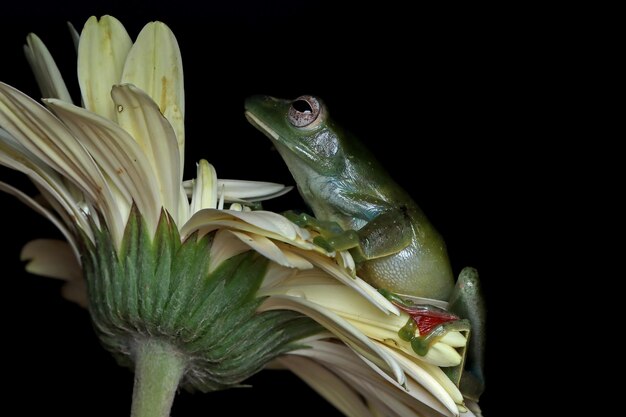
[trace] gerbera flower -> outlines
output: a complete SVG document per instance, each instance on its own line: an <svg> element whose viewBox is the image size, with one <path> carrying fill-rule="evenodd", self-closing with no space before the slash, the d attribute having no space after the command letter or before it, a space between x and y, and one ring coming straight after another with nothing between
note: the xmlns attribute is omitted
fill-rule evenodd
<svg viewBox="0 0 626 417"><path fill-rule="evenodd" d="M411 318L354 273L354 263L348 252L328 253L312 243L312 233L276 213L250 209L251 203L285 193L289 187L270 183L218 179L214 168L205 160L198 161L196 179L183 181L185 135L183 73L178 43L168 27L156 21L145 26L134 43L119 21L109 16L88 19L78 41L78 76L84 108L74 105L56 66L44 44L34 35L29 35L25 52L45 97L43 106L6 84L0 83L0 164L26 174L42 195L34 198L2 182L0 188L15 196L57 225L67 242L37 239L22 250L29 272L68 280L63 295L88 308L100 338L121 364L134 368L136 377L132 416L167 416L178 385L208 391L235 386L268 364L291 369L347 415L456 415L467 411L458 388L441 369L461 366L466 338L454 331L432 344L427 354L419 354L398 335Z"/></svg>

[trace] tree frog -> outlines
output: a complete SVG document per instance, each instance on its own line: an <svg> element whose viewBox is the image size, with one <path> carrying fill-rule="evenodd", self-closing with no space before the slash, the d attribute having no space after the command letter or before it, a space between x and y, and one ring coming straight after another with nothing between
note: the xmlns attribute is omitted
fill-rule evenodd
<svg viewBox="0 0 626 417"><path fill-rule="evenodd" d="M477 288L477 275L470 267L463 271L456 288L444 241L415 202L391 177L355 137L345 131L330 118L326 107L320 99L308 94L293 100L279 99L267 96L254 96L247 99L245 105L247 119L271 140L285 162L296 182L300 194L313 211L315 218L305 215L291 218L301 225L312 227L322 234L316 242L329 251L349 249L356 262L358 275L377 288L414 317L417 323L440 323L436 329L439 335L458 324L467 328L466 320L458 320L460 316L471 320L479 352L470 345L469 363L482 368L482 334L484 318L483 303ZM438 312L433 307L416 305L402 296L420 297L450 301L451 310L456 316ZM431 335L426 334L419 340L415 340L418 353ZM474 390L474 396L482 390L482 371L479 371L480 387Z"/></svg>
<svg viewBox="0 0 626 417"><path fill-rule="evenodd" d="M299 191L317 219L335 222L345 231L355 230L358 237L351 251L357 263L357 273L376 288L385 288L397 293L414 296L447 300L455 284L444 241L415 202L388 174L356 138L344 131L328 117L328 111L320 99L312 96L303 96L292 101L256 96L246 100L246 115L249 121L270 138L287 165L296 182ZM331 234L326 243L329 249L345 249L351 235Z"/></svg>

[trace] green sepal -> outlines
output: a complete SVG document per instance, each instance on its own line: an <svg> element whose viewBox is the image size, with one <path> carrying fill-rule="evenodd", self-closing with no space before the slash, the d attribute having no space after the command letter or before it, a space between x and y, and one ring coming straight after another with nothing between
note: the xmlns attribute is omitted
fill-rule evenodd
<svg viewBox="0 0 626 417"><path fill-rule="evenodd" d="M194 233L181 243L178 230L171 217L163 210L156 230L149 230L137 208L133 205L125 230L121 246L117 252L109 231L92 223L94 242L83 236L83 264L88 286L90 311L94 325L102 343L122 365L133 366L135 349L138 342L150 338L170 345L186 357L187 364L181 385L206 392L236 386L263 367L270 360L283 353L300 347L298 341L322 330L320 325L298 313L287 311L256 312L263 299L256 295L266 273L268 260L254 251L245 252L224 261L216 267L212 267L209 255L214 233L199 237Z"/></svg>

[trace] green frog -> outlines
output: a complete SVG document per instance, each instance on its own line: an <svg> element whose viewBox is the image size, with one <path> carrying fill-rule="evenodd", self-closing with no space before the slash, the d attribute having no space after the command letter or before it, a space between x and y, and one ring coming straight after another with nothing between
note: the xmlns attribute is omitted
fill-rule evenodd
<svg viewBox="0 0 626 417"><path fill-rule="evenodd" d="M293 100L279 99L267 96L254 96L247 99L245 105L247 119L271 140L285 162L296 182L300 194L313 211L315 218L305 214L291 217L296 223L316 229L321 235L314 241L327 250L350 250L356 263L358 275L400 304L405 311L416 311L415 315L427 316L431 323L446 314L407 302L403 304L403 296L428 298L449 301L465 317L471 319L475 337L482 332L484 314L482 301L475 285L454 285L454 280L444 241L412 198L395 182L374 157L353 135L345 131L330 118L326 106L318 97L306 95Z"/></svg>
<svg viewBox="0 0 626 417"><path fill-rule="evenodd" d="M246 100L246 115L249 121L270 138L287 165L296 182L299 191L317 219L336 222L343 230L357 230L358 239L351 251L357 263L359 275L375 287L390 289L394 292L414 296L447 300L454 286L454 280L444 241L415 202L386 172L367 149L354 137L343 130L328 117L328 112L321 100L312 96L303 96L293 101L254 96ZM330 249L343 249L351 244L350 234L343 236L337 233L326 241Z"/></svg>

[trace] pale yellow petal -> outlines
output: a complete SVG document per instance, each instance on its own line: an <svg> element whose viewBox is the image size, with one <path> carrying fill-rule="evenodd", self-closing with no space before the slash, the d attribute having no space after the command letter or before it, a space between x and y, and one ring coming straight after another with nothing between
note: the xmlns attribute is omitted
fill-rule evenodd
<svg viewBox="0 0 626 417"><path fill-rule="evenodd" d="M84 308L88 308L88 299L86 282L83 280L76 281L72 281L65 284L62 289L61 293L64 298L77 304Z"/></svg>
<svg viewBox="0 0 626 417"><path fill-rule="evenodd" d="M288 294L297 293L308 300L316 303L323 307L331 310L346 319L367 324L386 329L395 333L406 324L408 317L404 312L398 316L386 314L353 288L345 286L329 276L318 271L307 275L308 279L303 274L299 273L291 277L280 285L265 290L261 293L265 295Z"/></svg>
<svg viewBox="0 0 626 417"><path fill-rule="evenodd" d="M463 399L458 389L445 375L438 367L421 362L417 362L412 358L401 352L390 348L389 352L402 366L406 373L439 400L446 408L452 412L458 412L456 403L463 403ZM450 382L449 384L441 378L441 374ZM435 372L436 368L440 372Z"/></svg>
<svg viewBox="0 0 626 417"><path fill-rule="evenodd" d="M0 182L0 190L14 196L20 201L25 204L36 212L40 214L53 223L61 232L71 245L77 259L79 258L79 251L73 236L69 231L66 226L59 221L59 219L33 199L21 191L3 182ZM91 239L90 229L85 232Z"/></svg>
<svg viewBox="0 0 626 417"><path fill-rule="evenodd" d="M164 23L158 22L150 22L142 29L126 60L121 82L133 84L147 93L157 104L160 110L173 127L179 148L181 175L183 162L185 137L184 136L184 86L182 60L178 44L174 35Z"/></svg>
<svg viewBox="0 0 626 417"><path fill-rule="evenodd" d="M68 28L70 32L76 53L78 50L80 39L80 35L74 26L71 22L67 22Z"/></svg>
<svg viewBox="0 0 626 417"><path fill-rule="evenodd" d="M116 120L116 110L110 94L113 85L120 83L125 62L132 45L132 41L122 24L112 16L103 16L99 21L94 15L87 20L80 37L78 52L78 78L84 107L110 120Z"/></svg>
<svg viewBox="0 0 626 417"><path fill-rule="evenodd" d="M218 184L217 175L214 167L204 159L198 162L197 167L197 178L194 180L193 191L191 198L191 215L202 209L209 208L216 208L217 204Z"/></svg>
<svg viewBox="0 0 626 417"><path fill-rule="evenodd" d="M0 82L0 128L4 129L24 147L51 168L57 171L70 180L94 201L99 200L99 195L106 186L102 177L91 157L82 144L78 142L66 126L57 119L53 114L33 100L17 90Z"/></svg>
<svg viewBox="0 0 626 417"><path fill-rule="evenodd" d="M400 416L413 416L417 415L436 416L442 414L448 416L458 415L458 410L454 402L450 403L455 411L449 411L441 401L412 378L412 374L407 373L407 379L401 385L366 358L356 355L344 346L328 340L318 340L307 343L309 348L291 352L288 354L308 357L313 359L327 367L347 381L356 389L370 402L374 402L379 408L383 405L378 402L386 403L385 415ZM449 396L444 391L442 396L446 401L450 402ZM390 352L390 348L382 347L385 351Z"/></svg>
<svg viewBox="0 0 626 417"><path fill-rule="evenodd" d="M378 367L401 384L405 383L405 375L395 360L390 357L386 349L381 348L352 325L338 315L327 309L296 295L292 296L277 295L268 298L260 307L258 311L279 310L283 309L296 311L308 316L319 323L359 354L367 358Z"/></svg>
<svg viewBox="0 0 626 417"><path fill-rule="evenodd" d="M62 219L66 220L73 219L66 224L74 224L86 230L87 235L91 237L88 223L80 208L80 192L44 162L26 149L4 130L0 128L0 164L20 172L28 176L42 193L46 193L51 197L52 205ZM31 198L20 192L18 198L30 205L25 199L30 200ZM44 214L48 218L47 209ZM14 191L9 192L17 196ZM59 220L55 218L56 223Z"/></svg>
<svg viewBox="0 0 626 417"><path fill-rule="evenodd" d="M71 103L72 100L58 68L48 49L42 41L34 34L32 33L27 36L27 44L24 48L25 54L31 68L44 98L57 98Z"/></svg>
<svg viewBox="0 0 626 417"><path fill-rule="evenodd" d="M372 415L364 403L362 397L344 380L328 369L313 360L295 355L286 355L286 356L278 358L278 362L290 370L310 386L345 415L349 417L367 417Z"/></svg>
<svg viewBox="0 0 626 417"><path fill-rule="evenodd" d="M209 255L209 272L213 272L222 262L235 256L250 250L250 247L244 243L239 239L227 230L219 230L215 234Z"/></svg>
<svg viewBox="0 0 626 417"><path fill-rule="evenodd" d="M48 100L47 103L81 141L88 150L109 180L120 192L125 201L114 200L113 196L103 202L108 209L103 213L106 217L120 211L120 207L127 207L122 211L123 220L119 226L115 223L108 223L110 227L116 226L113 231L116 243L120 242L121 236L129 209L132 201L136 203L148 225L155 229L161 210L161 202L157 184L154 177L153 171L143 152L139 146L126 131L111 121L78 107L55 100Z"/></svg>
<svg viewBox="0 0 626 417"><path fill-rule="evenodd" d="M225 200L230 201L246 201L250 202L261 201L278 197L285 194L290 191L293 187L281 184L268 182L221 179L219 181L219 185L224 187Z"/></svg>
<svg viewBox="0 0 626 417"><path fill-rule="evenodd" d="M126 84L114 87L111 94L117 110L118 124L129 133L139 145L152 168L151 175L155 178L158 188L161 203L179 225L189 217L186 209L185 213L179 213L179 200L182 190L182 170L180 166L181 161L175 134L169 122L164 118L156 104L149 96L135 86Z"/></svg>
<svg viewBox="0 0 626 417"><path fill-rule="evenodd" d="M291 248L293 252L301 256L333 277L345 285L354 289L384 312L396 315L400 315L400 310L382 295L373 287L358 277L353 277L346 269L329 259L326 255L309 250L305 250L300 248Z"/></svg>
<svg viewBox="0 0 626 417"><path fill-rule="evenodd" d="M253 211L253 212L205 209L194 214L191 218L181 229L181 235L187 235L197 230L203 230L207 232L220 223L224 225L233 223L242 223L242 230L256 233L281 240L290 241L294 240L298 238L297 226L279 214L267 211ZM234 219L242 221L238 222Z"/></svg>
<svg viewBox="0 0 626 417"><path fill-rule="evenodd" d="M292 253L284 252L269 239L263 236L255 234L247 234L231 230L230 232L238 238L244 243L248 245L253 249L269 259L283 266L294 268L304 269L313 268L312 264L300 257Z"/></svg>
<svg viewBox="0 0 626 417"><path fill-rule="evenodd" d="M33 274L70 281L82 279L82 272L81 267L76 256L68 242L59 240L49 239L38 239L29 242L24 246L19 257L23 261L28 261L25 268L29 272Z"/></svg>

